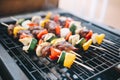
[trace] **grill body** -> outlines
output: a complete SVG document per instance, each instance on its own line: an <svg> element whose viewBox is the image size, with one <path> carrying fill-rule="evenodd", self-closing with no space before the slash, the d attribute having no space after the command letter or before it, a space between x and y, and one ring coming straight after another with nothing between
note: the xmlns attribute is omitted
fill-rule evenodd
<svg viewBox="0 0 120 80"><path fill-rule="evenodd" d="M5 49L6 53L6 54L3 55L9 55L13 60L13 62L17 64L18 68L22 71L25 76L23 77L26 77L31 80L42 80L47 79L45 80L54 79L52 80L60 79L64 79L83 80L88 80L93 78L114 67L118 64L120 63L120 56L119 52L120 44L120 35L111 31L108 29L102 28L105 26L102 26L95 24L91 22L75 16L69 13L64 12L60 11L54 11L56 12L63 16L67 16L72 18L75 20L83 22L81 23L89 29L92 29L93 31L98 33L102 33L106 34L106 39L107 39L117 44L113 45L112 45L103 42L100 46L108 50L109 51L103 51L92 48L85 52L81 51L79 52L82 56L83 64L85 64L89 66L95 70L94 72L89 71L82 67L76 64L73 64L71 69L68 69L62 66L61 66L54 61L52 61L48 58L40 58L36 57L35 53L30 53L26 54L22 49L22 44L16 40L12 37L7 34L7 28L2 25L0 25L0 44L2 45L1 47ZM39 15L43 17L45 16L46 12L37 12L39 13L28 14L26 15L16 16L14 17L21 18L19 17L30 19L31 16L35 15ZM15 23L15 22L7 18L2 19L0 20L3 21L9 24L10 23ZM2 58L4 56L0 54L0 55L4 65L5 58ZM6 63L5 67L7 65ZM7 72L12 72L10 71L9 71ZM98 46L97 44L96 46ZM19 77L19 74L18 75Z"/></svg>

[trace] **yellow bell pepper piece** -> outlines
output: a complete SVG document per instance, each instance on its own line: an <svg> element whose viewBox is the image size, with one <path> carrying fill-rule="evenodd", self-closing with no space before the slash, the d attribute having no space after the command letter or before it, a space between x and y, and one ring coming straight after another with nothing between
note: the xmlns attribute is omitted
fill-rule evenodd
<svg viewBox="0 0 120 80"><path fill-rule="evenodd" d="M51 19L50 18L52 14L52 12L48 12L45 18L47 19Z"/></svg>
<svg viewBox="0 0 120 80"><path fill-rule="evenodd" d="M97 43L100 45L105 37L105 34L99 34L101 35L97 35L96 38Z"/></svg>
<svg viewBox="0 0 120 80"><path fill-rule="evenodd" d="M63 38L58 38L53 40L52 39L51 44L55 45L59 42L64 41L66 40Z"/></svg>
<svg viewBox="0 0 120 80"><path fill-rule="evenodd" d="M88 50L88 49L92 43L92 39L89 39L86 43L82 44L84 45L82 46L84 51Z"/></svg>
<svg viewBox="0 0 120 80"><path fill-rule="evenodd" d="M26 28L20 26L16 26L16 28L15 26L13 31L14 37L16 37L18 32L21 30L26 30Z"/></svg>
<svg viewBox="0 0 120 80"><path fill-rule="evenodd" d="M44 28L45 24L46 23L50 21L49 19L46 19L40 22L40 26Z"/></svg>
<svg viewBox="0 0 120 80"><path fill-rule="evenodd" d="M66 53L65 59L64 62L64 66L68 68L70 68L74 61L76 57L76 55L71 53Z"/></svg>

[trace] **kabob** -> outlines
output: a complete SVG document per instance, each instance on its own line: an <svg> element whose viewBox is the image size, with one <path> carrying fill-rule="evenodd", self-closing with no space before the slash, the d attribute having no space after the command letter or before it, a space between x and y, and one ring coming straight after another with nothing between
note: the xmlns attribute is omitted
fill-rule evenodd
<svg viewBox="0 0 120 80"><path fill-rule="evenodd" d="M47 42L39 42L39 46L38 44L36 51L37 56L41 56L46 57L48 55L51 57L49 58L53 60L59 57L58 61L57 62L61 64L61 63L65 63L61 65L63 65L68 68L70 68L73 63L73 62L78 64L79 65L83 66L84 67L89 70L94 71L93 69L77 61L74 60L77 59L78 59L74 53L76 53L72 51L68 52L64 50L66 49L62 49L62 51L59 50L59 49L51 47L51 45ZM33 38L33 36L28 32L30 31L26 31L26 27L25 29L21 28L21 26L19 26L20 28L18 29L17 27L17 31L14 30L16 30L15 26L13 30L12 29L13 33L11 32L10 31L10 35L14 35L15 39L17 37L21 38L18 40L24 45L23 48L24 51L29 52L34 51L35 48L37 44L37 39ZM4 23L1 23L6 26L10 26L12 25L8 25ZM69 45L70 47L70 44L64 41L63 42L68 44L67 46ZM41 51L46 53L42 54L41 54ZM41 34L44 35L46 34ZM39 35L38 37L40 37ZM70 58L71 56L71 60Z"/></svg>
<svg viewBox="0 0 120 80"><path fill-rule="evenodd" d="M76 21L69 17L61 16L58 14L53 14L52 12L48 12L45 18L53 20L57 23L58 23L64 27L67 28L69 28L72 33L72 34L79 33L79 34L84 36L82 36L82 37L86 36L84 35L80 33L82 32L86 33L84 34L89 33L89 31L85 28L87 27L83 27L82 28L81 23L80 21ZM115 43L111 41L104 38L102 41L99 41L97 42L100 46L101 42L103 41L112 45L116 44ZM92 32L91 36L93 34L94 36L98 36L98 37L102 35L103 36L104 35L105 37L105 34L103 34L93 33L93 32L91 29L90 32L91 34L91 30ZM90 37L90 36L87 36L86 37L87 41ZM95 39L93 42L95 44L96 43ZM85 29L85 30L84 31L84 29Z"/></svg>
<svg viewBox="0 0 120 80"><path fill-rule="evenodd" d="M70 18L62 17L64 16L60 17L57 13L57 15L53 15L52 17L52 13L48 13L46 16L47 19L51 19L55 21L55 22L60 24L65 28L62 28L60 32L61 32L61 37L66 37L64 38L68 37L66 38L70 40L67 40L74 45L80 46L80 47L82 46L85 51L88 50L89 47L93 47L98 49L107 51L107 50L101 47L98 47L90 44L93 44L91 43L96 44L96 42L99 46L103 41L113 45L116 44L110 41L105 39L105 34L92 33L94 32L91 30L89 30L85 27L81 27L81 25L79 21L75 21ZM79 41L80 36L81 38ZM62 25L61 23L62 21ZM67 28L69 29L66 29ZM77 34L79 35L76 35Z"/></svg>

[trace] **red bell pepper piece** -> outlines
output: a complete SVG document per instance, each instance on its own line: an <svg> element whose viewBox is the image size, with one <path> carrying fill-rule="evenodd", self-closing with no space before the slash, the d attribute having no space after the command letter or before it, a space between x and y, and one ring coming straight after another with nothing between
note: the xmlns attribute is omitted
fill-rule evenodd
<svg viewBox="0 0 120 80"><path fill-rule="evenodd" d="M65 28L69 28L70 22L71 21L67 20L65 22Z"/></svg>
<svg viewBox="0 0 120 80"><path fill-rule="evenodd" d="M86 36L86 38L85 36L86 40L89 40L92 36L93 33L91 29Z"/></svg>
<svg viewBox="0 0 120 80"><path fill-rule="evenodd" d="M56 26L55 29L57 35L60 35L60 26Z"/></svg>
<svg viewBox="0 0 120 80"><path fill-rule="evenodd" d="M39 25L34 23L30 22L32 23L26 24L30 27L38 26Z"/></svg>
<svg viewBox="0 0 120 80"><path fill-rule="evenodd" d="M22 33L19 38L22 39L26 37L32 37L24 33Z"/></svg>
<svg viewBox="0 0 120 80"><path fill-rule="evenodd" d="M49 57L51 60L54 60L58 59L59 55L60 55L61 51L52 47L50 48L51 54Z"/></svg>
<svg viewBox="0 0 120 80"><path fill-rule="evenodd" d="M70 18L66 19L65 24L64 28L65 26L65 28L69 28L70 23L72 20L73 19L68 19Z"/></svg>
<svg viewBox="0 0 120 80"><path fill-rule="evenodd" d="M59 15L55 15L54 17L54 21L57 22L59 21Z"/></svg>
<svg viewBox="0 0 120 80"><path fill-rule="evenodd" d="M65 38L65 40L68 40L69 38L72 34L72 32L69 32Z"/></svg>
<svg viewBox="0 0 120 80"><path fill-rule="evenodd" d="M43 41L41 38L38 43L38 45L44 42Z"/></svg>
<svg viewBox="0 0 120 80"><path fill-rule="evenodd" d="M48 33L49 32L45 29L43 30L39 33L37 34L37 38L40 39L41 39L42 36Z"/></svg>

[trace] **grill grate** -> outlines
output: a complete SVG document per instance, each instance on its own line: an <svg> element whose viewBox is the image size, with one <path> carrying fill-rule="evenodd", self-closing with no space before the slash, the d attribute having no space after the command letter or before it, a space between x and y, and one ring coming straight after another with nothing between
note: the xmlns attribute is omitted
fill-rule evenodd
<svg viewBox="0 0 120 80"><path fill-rule="evenodd" d="M106 39L107 39L112 41L117 44L114 45L112 45L105 43L101 44L100 46L108 50L109 51L102 51L91 48L86 52L80 52L83 57L82 56L83 63L89 66L95 70L94 72L89 71L82 67L77 65L78 64L74 64L71 69L63 68L65 67L61 66L54 61L52 61L48 58L40 58L36 57L35 53L31 53L27 54L23 51L22 50L22 44L15 40L7 34L6 29L5 27L1 27L0 30L0 34L3 34L1 35L0 36L0 41L8 53L14 60L16 63L22 70L27 76L29 79L34 80L39 79L37 80L45 79L49 80L50 79L74 79L79 80L90 79L107 70L113 67L119 63L120 63L120 56L119 52L120 44L120 36L116 35L98 27L95 25L83 20L76 17L70 14L66 13L60 15L71 17L76 20L78 20L82 22L82 26L83 25L87 26L87 28L91 29L96 32L101 33L105 33L106 35Z"/></svg>

